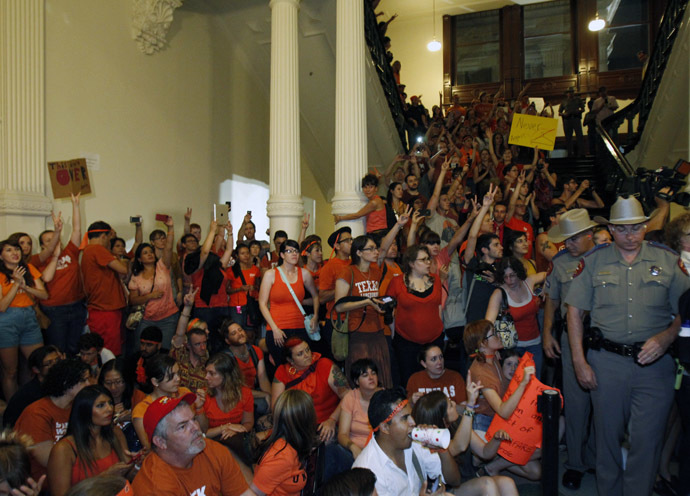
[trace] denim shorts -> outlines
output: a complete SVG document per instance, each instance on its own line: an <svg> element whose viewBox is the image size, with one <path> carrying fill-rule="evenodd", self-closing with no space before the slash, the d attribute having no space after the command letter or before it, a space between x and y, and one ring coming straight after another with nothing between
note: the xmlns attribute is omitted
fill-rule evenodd
<svg viewBox="0 0 690 496"><path fill-rule="evenodd" d="M26 307L10 307L4 312L0 313L0 348L15 348L19 346L26 346L38 344L42 344L43 341L41 331L37 321L35 312L32 306Z"/></svg>

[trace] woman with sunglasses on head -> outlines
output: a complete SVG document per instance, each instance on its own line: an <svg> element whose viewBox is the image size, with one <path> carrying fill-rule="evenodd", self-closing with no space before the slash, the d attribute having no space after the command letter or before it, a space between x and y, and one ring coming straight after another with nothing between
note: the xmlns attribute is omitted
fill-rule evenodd
<svg viewBox="0 0 690 496"><path fill-rule="evenodd" d="M280 245L278 267L267 270L262 278L259 296L259 307L267 324L266 341L267 346L276 366L282 363L282 354L281 350L288 338L296 336L306 341L309 337L305 325L305 318L296 300L300 302L305 299L307 289L311 295L313 307L319 307L318 291L308 270L299 266L300 252L299 244L295 240L289 239ZM316 330L318 325L318 315L314 314L310 322L310 328Z"/></svg>
<svg viewBox="0 0 690 496"><path fill-rule="evenodd" d="M154 247L148 243L142 243L136 249L135 255L131 265L132 275L128 285L130 291L129 302L130 306L145 305L143 317L135 331L135 345L138 350L140 336L143 329L150 326L157 326L163 333L162 348L170 348L172 337L174 336L178 319L178 309L173 295L172 280L170 275L174 242L174 226L172 216L168 216L165 222L167 229L167 236L162 257L158 260Z"/></svg>
<svg viewBox="0 0 690 496"><path fill-rule="evenodd" d="M529 276L521 261L514 257L503 258L497 265L496 279L500 286L493 293L490 298L485 317L489 321L493 322L498 318L502 307L506 307L514 320L519 340L517 349L521 355L528 351L533 354L536 368L536 377L539 378L543 357L543 351L541 333L537 316L541 302L540 297L535 294L535 286L544 282L546 275L544 271Z"/></svg>
<svg viewBox="0 0 690 496"><path fill-rule="evenodd" d="M381 374L380 378L385 388L393 385L388 345L383 330L384 301L380 298L379 287L383 278L382 269L387 252L395 237L408 221L411 210L408 208L405 214L400 216L396 224L383 239L379 248L374 238L368 235L359 236L352 242L350 254L352 260L351 265L343 267L336 281L335 294L335 310L342 313L349 312L348 327L349 333L348 355L345 362L346 375L350 374L350 365L361 358L370 358L375 362ZM340 302L345 297L355 297L354 301Z"/></svg>

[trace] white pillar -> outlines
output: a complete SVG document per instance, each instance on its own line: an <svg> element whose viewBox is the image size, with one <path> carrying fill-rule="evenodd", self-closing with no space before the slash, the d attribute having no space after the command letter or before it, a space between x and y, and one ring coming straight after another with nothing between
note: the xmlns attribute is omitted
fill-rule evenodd
<svg viewBox="0 0 690 496"><path fill-rule="evenodd" d="M332 213L337 214L355 213L367 202L361 191L361 179L368 172L367 157L366 86L365 75L364 0L337 0L336 27L337 31L336 50L336 95L335 116L336 120L335 153L335 193L332 203ZM365 232L365 219L355 221L340 222L337 226L350 225L354 237Z"/></svg>
<svg viewBox="0 0 690 496"><path fill-rule="evenodd" d="M45 228L45 217L49 215L52 208L52 200L46 196L45 117L44 10L44 0L0 0L0 231L2 238L18 230L34 234Z"/></svg>
<svg viewBox="0 0 690 496"><path fill-rule="evenodd" d="M298 70L298 22L299 0L271 0L271 68L270 91L270 170L269 199L267 203L267 214L270 220L271 237L279 229L285 230L290 238L298 239L304 210L301 194L300 133Z"/></svg>

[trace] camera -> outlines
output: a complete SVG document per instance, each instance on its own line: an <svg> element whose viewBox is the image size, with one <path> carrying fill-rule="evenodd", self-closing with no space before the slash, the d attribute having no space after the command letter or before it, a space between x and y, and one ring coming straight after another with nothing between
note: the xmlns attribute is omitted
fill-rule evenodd
<svg viewBox="0 0 690 496"><path fill-rule="evenodd" d="M384 325L390 325L393 321L393 312L397 305L397 301L393 298L389 296L385 296L380 298L381 304L380 302L379 306L384 312Z"/></svg>
<svg viewBox="0 0 690 496"><path fill-rule="evenodd" d="M643 168L638 168L632 177L619 179L615 189L616 196L628 194L636 196L648 212L656 208L655 198L658 197L669 202L673 202L685 207L690 206L690 193L684 192L687 177L690 172L690 162L680 159L672 168L662 167L655 170L650 170ZM669 188L668 192L660 193L660 189Z"/></svg>

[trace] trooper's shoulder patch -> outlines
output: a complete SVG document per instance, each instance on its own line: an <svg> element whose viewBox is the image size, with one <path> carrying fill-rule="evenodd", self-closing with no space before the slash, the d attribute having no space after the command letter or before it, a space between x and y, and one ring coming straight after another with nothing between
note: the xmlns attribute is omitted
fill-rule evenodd
<svg viewBox="0 0 690 496"><path fill-rule="evenodd" d="M685 265L681 259L679 257L678 260L678 266L679 266L681 270L685 275L690 277L690 274L685 266Z"/></svg>
<svg viewBox="0 0 690 496"><path fill-rule="evenodd" d="M585 267L585 262L584 258L582 258L579 263L572 276L574 278L578 277L583 271Z"/></svg>

